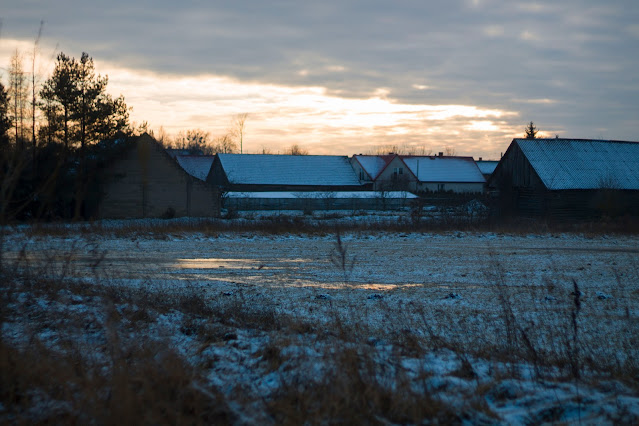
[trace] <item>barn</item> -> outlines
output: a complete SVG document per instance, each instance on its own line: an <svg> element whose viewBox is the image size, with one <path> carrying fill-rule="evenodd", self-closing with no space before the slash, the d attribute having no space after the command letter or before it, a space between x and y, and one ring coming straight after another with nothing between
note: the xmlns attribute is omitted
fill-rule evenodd
<svg viewBox="0 0 639 426"><path fill-rule="evenodd" d="M210 217L220 216L220 199L218 189L203 181L209 171L201 172L208 162L209 169L213 158L202 158L201 160L172 158L161 145L146 133L143 135L118 141L121 146L118 155L106 164L100 175L100 194L97 213L98 218L134 218L183 216ZM189 169L194 174L190 174L185 169Z"/></svg>
<svg viewBox="0 0 639 426"><path fill-rule="evenodd" d="M222 188L226 191L252 192L259 191L314 191L325 192L348 191L359 191L371 188L360 182L351 166L347 157L343 156L299 155L241 154L217 154L206 181L210 184Z"/></svg>
<svg viewBox="0 0 639 426"><path fill-rule="evenodd" d="M639 142L554 138L550 139L514 139L489 180L489 187L498 193L503 213L527 216L544 216L564 220L592 218L625 214L639 215Z"/></svg>

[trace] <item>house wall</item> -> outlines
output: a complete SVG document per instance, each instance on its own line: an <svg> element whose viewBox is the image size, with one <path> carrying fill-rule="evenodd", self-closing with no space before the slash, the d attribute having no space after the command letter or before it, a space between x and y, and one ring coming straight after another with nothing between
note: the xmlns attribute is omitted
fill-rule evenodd
<svg viewBox="0 0 639 426"><path fill-rule="evenodd" d="M349 160L352 167L361 183L372 183L372 179L357 160L356 159L355 157L351 157Z"/></svg>
<svg viewBox="0 0 639 426"><path fill-rule="evenodd" d="M224 207L230 209L240 211L273 210L325 211L334 210L396 210L408 207L416 200L412 198L305 198L229 198L224 201Z"/></svg>
<svg viewBox="0 0 639 426"><path fill-rule="evenodd" d="M172 208L175 216L219 216L219 203L217 191L187 174L152 138L143 136L119 158L112 162L103 173L101 190L102 194L97 215L102 218L127 218L162 217Z"/></svg>
<svg viewBox="0 0 639 426"><path fill-rule="evenodd" d="M375 181L374 188L376 190L400 190L415 191L416 189L417 182L416 178L405 164L399 157L395 157L380 174ZM397 168L401 168L403 172L401 175L395 175L394 171Z"/></svg>
<svg viewBox="0 0 639 426"><path fill-rule="evenodd" d="M525 156L516 143L512 143L490 178L489 185L500 190L508 190L514 188L527 188L528 190L539 191L545 190L545 186Z"/></svg>

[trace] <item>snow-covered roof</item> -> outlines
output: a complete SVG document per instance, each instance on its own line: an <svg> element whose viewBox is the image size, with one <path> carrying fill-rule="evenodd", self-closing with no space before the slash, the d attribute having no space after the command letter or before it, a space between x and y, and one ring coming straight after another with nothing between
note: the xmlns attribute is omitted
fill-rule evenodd
<svg viewBox="0 0 639 426"><path fill-rule="evenodd" d="M412 199L418 197L410 192L402 191L389 191L382 193L379 191L337 191L325 192L319 191L315 192L293 191L252 192L245 192L231 191L224 195L230 198L267 198L280 199L303 198L315 198L319 199L330 198L338 198L343 199L358 198L363 199L376 198L395 199L400 199L405 198Z"/></svg>
<svg viewBox="0 0 639 426"><path fill-rule="evenodd" d="M359 179L346 156L289 155L249 154L218 154L218 157L230 183L235 184L288 185L350 186L360 186Z"/></svg>
<svg viewBox="0 0 639 426"><path fill-rule="evenodd" d="M499 161L486 160L482 160L480 161L476 161L476 163L482 174L487 175L489 175L493 173Z"/></svg>
<svg viewBox="0 0 639 426"><path fill-rule="evenodd" d="M205 182L214 159L214 156L188 155L176 155L175 158L180 166L190 175Z"/></svg>
<svg viewBox="0 0 639 426"><path fill-rule="evenodd" d="M619 189L639 190L639 143L631 142L596 140L554 139L514 139L546 187L551 190L612 188Z"/></svg>
<svg viewBox="0 0 639 426"><path fill-rule="evenodd" d="M380 174L392 158L393 156L366 155L365 155L353 155L361 165L362 167L369 175L374 181L379 174Z"/></svg>
<svg viewBox="0 0 639 426"><path fill-rule="evenodd" d="M403 161L420 182L445 182L468 183L484 183L485 179L474 160L470 157L430 156L402 156Z"/></svg>

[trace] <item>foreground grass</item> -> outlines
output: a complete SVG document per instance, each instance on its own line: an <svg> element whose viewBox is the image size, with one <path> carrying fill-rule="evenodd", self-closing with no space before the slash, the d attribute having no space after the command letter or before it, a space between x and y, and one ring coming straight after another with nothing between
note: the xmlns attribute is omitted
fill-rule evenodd
<svg viewBox="0 0 639 426"><path fill-rule="evenodd" d="M45 265L3 265L0 289L0 422L19 423L249 424L354 423L386 424L454 423L546 423L561 422L636 423L639 419L639 384L637 295L619 270L617 296L602 317L597 299L584 297L578 283L558 274L542 286L515 288L508 280L508 273L497 261L484 271L494 286L494 310L481 310L454 304L436 307L418 299L401 308L380 299L376 306L385 326L373 325L356 308L340 309L329 300L318 299L316 309L323 309L322 321L248 300L241 291L218 295L204 294L197 284L167 289L148 282L134 288L107 281L89 282L48 274ZM349 255L336 241L337 265ZM100 251L94 250L96 268L100 268ZM540 305L546 294L552 298Z"/></svg>

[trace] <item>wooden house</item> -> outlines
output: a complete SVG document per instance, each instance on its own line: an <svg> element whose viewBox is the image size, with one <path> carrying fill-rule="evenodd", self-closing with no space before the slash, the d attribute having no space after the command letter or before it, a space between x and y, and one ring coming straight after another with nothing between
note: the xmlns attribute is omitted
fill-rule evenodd
<svg viewBox="0 0 639 426"><path fill-rule="evenodd" d="M514 139L489 180L489 186L499 194L503 212L527 216L545 216L561 219L593 218L603 215L639 214L639 142L553 138L555 139Z"/></svg>
<svg viewBox="0 0 639 426"><path fill-rule="evenodd" d="M258 191L359 191L369 189L370 185L360 182L346 156L296 155L243 154L218 154L213 163L206 182L221 188L225 191L253 192Z"/></svg>
<svg viewBox="0 0 639 426"><path fill-rule="evenodd" d="M100 193L97 216L101 218L136 218L186 216L205 217L218 216L220 211L219 190L200 179L207 174L194 176L190 174L181 166L177 159L171 157L160 144L147 134L121 141L124 146L116 157L108 162L100 174ZM212 162L212 158L201 160L208 161L209 167Z"/></svg>

